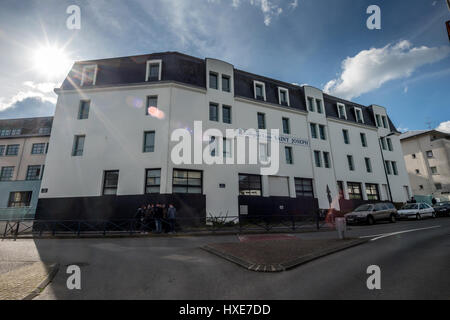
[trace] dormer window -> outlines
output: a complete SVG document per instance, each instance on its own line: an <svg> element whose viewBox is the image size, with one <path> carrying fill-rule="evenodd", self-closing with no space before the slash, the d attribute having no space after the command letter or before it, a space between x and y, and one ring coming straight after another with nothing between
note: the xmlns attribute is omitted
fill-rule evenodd
<svg viewBox="0 0 450 320"><path fill-rule="evenodd" d="M84 86L92 86L96 84L97 70L98 69L97 65L85 65L87 66L83 66L82 73L81 84L79 85Z"/></svg>
<svg viewBox="0 0 450 320"><path fill-rule="evenodd" d="M149 60L148 62L147 60L146 77L146 81L159 81L161 80L162 68L162 60Z"/></svg>
<svg viewBox="0 0 450 320"><path fill-rule="evenodd" d="M376 123L377 127L382 127L381 116L378 114L376 114Z"/></svg>
<svg viewBox="0 0 450 320"><path fill-rule="evenodd" d="M341 119L347 119L346 110L345 105L340 103L338 103L337 106L338 113L338 117Z"/></svg>
<svg viewBox="0 0 450 320"><path fill-rule="evenodd" d="M254 81L254 91L255 99L258 100L266 101L265 86L265 84L261 82L257 81Z"/></svg>
<svg viewBox="0 0 450 320"><path fill-rule="evenodd" d="M354 109L356 122L360 123L364 123L363 115L362 110L363 109L359 108L355 107Z"/></svg>
<svg viewBox="0 0 450 320"><path fill-rule="evenodd" d="M383 126L384 128L389 129L387 120L386 116L382 116L382 120Z"/></svg>
<svg viewBox="0 0 450 320"><path fill-rule="evenodd" d="M218 90L218 74L214 72L210 72L209 75L209 88Z"/></svg>
<svg viewBox="0 0 450 320"><path fill-rule="evenodd" d="M279 100L279 104L286 106L288 106L290 105L289 100L289 93L288 89L282 88L279 87L278 90Z"/></svg>

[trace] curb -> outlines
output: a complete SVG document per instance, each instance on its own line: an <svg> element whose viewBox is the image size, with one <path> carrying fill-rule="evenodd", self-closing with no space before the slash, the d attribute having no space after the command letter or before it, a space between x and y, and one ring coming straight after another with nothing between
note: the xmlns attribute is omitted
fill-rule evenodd
<svg viewBox="0 0 450 320"><path fill-rule="evenodd" d="M358 239L351 242L341 246L332 248L303 256L297 258L293 260L279 264L253 264L235 256L222 252L208 245L201 247L204 250L211 253L223 258L236 264L250 271L259 272L280 272L287 271L306 263L334 253L360 245L369 241L369 239Z"/></svg>
<svg viewBox="0 0 450 320"><path fill-rule="evenodd" d="M216 235L218 236L246 234L279 234L288 233L292 234L311 233L330 232L336 230L327 228L317 230L317 229L288 230L272 230L268 232L262 230L232 231L202 231L181 233L181 232L172 235L162 234L161 235L155 234L109 234L105 235L95 234L90 235L88 234L81 234L80 236L70 235L54 235L56 236L48 235L39 236L27 235L17 236L16 240L31 239L35 240L44 239L87 239L130 238L172 238L192 236L212 236ZM14 237L4 237L0 240L15 240Z"/></svg>
<svg viewBox="0 0 450 320"><path fill-rule="evenodd" d="M25 297L21 300L32 300L40 294L45 288L53 279L57 273L59 269L59 264L53 264L49 266L50 270L48 273L46 278L32 291Z"/></svg>

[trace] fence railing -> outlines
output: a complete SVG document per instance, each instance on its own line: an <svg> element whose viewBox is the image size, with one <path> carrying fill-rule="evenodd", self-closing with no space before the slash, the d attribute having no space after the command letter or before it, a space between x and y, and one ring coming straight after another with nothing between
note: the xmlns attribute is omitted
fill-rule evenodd
<svg viewBox="0 0 450 320"><path fill-rule="evenodd" d="M11 220L23 220L34 219L35 215L35 208L29 207L19 207L15 208L13 207L11 208L0 208L0 221Z"/></svg>
<svg viewBox="0 0 450 320"><path fill-rule="evenodd" d="M48 236L71 236L96 235L100 236L113 235L134 235L145 234L155 232L156 227L154 219L143 220L133 219L105 220L41 220L19 219L7 219L0 222L0 232L3 226L2 238L16 238L22 236L31 236L35 237ZM175 231L183 233L219 233L234 232L238 233L253 232L270 232L287 231L316 230L333 227L333 222L321 216L316 214L308 216L242 216L210 217L205 219L193 218L177 218L175 224ZM161 219L163 232L170 232L170 220Z"/></svg>

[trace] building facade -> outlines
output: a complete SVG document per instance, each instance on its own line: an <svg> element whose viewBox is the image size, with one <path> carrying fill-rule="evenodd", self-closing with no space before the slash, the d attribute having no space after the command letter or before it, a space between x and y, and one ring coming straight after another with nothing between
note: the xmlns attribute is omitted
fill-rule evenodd
<svg viewBox="0 0 450 320"><path fill-rule="evenodd" d="M41 181L43 175L45 164L45 157L47 152L53 117L43 117L41 118L28 118L20 119L0 120L0 217L5 217L16 210L13 208L24 208L29 209L25 212L32 217L37 205Z"/></svg>
<svg viewBox="0 0 450 320"><path fill-rule="evenodd" d="M450 134L434 130L424 130L422 131L412 131L404 133L400 137L406 166L410 180L414 196L429 202L433 197L442 201L450 200Z"/></svg>
<svg viewBox="0 0 450 320"><path fill-rule="evenodd" d="M317 209L349 210L355 205L366 201L385 200L404 202L410 197L410 188L397 130L390 120L383 106L364 106L328 95L311 86L299 86L238 70L226 62L214 59L200 59L174 52L75 63L62 87L55 90L58 96L47 163L43 179L38 211L41 218L55 218L56 213L65 217L90 218L131 216L141 202L161 200L175 202L181 209L181 215L230 216L264 214L307 214ZM242 132L250 130L279 129L279 147L273 153L272 147L259 141L255 152L247 151L244 162L237 162L238 140L198 136L198 122L203 130L214 129L224 133L228 128ZM190 161L180 163L173 159L180 141L172 138L178 128L192 133L192 155L181 154ZM279 156L279 169L274 174L262 175L263 161L251 165L249 159L256 154L258 160ZM210 148L207 153L230 164L207 164L195 160L196 148Z"/></svg>

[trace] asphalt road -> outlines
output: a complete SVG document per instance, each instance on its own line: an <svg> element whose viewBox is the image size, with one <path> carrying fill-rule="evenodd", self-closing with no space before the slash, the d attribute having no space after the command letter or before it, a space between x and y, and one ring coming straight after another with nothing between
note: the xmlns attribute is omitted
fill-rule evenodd
<svg viewBox="0 0 450 320"><path fill-rule="evenodd" d="M159 238L92 239L72 239L62 240L54 239L6 241L0 242L0 261L33 261L40 260L50 263L58 263L62 266L53 281L37 299L445 299L450 300L450 218L429 220L401 222L394 224L352 227L348 235L354 237L380 238L362 245L318 259L290 271L279 273L258 273L249 271L200 249L205 243L238 241L237 236L218 236ZM66 265L76 264L81 267L82 290L68 290L66 284ZM368 276L366 270L369 265L378 265L381 269L381 290L368 290L366 284ZM321 237L328 238L337 237L335 232L298 234L299 238L310 239ZM381 238L378 236L393 232L405 232Z"/></svg>

